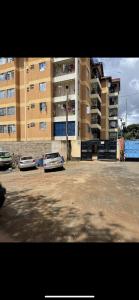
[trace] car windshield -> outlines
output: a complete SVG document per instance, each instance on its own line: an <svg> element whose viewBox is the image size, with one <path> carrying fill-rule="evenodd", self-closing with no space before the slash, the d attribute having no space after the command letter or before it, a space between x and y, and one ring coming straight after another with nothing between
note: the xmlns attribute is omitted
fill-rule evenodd
<svg viewBox="0 0 139 300"><path fill-rule="evenodd" d="M0 157L10 157L10 153L8 152L0 152Z"/></svg>
<svg viewBox="0 0 139 300"><path fill-rule="evenodd" d="M33 158L30 156L28 157L22 157L21 160L29 160Z"/></svg>
<svg viewBox="0 0 139 300"><path fill-rule="evenodd" d="M47 159L52 159L56 158L60 156L59 153L53 153L49 154L46 154L45 157Z"/></svg>

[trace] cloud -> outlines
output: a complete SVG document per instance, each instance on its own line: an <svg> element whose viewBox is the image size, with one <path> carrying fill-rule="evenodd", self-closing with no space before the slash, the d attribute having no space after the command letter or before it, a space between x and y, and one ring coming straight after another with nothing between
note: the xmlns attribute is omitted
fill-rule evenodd
<svg viewBox="0 0 139 300"><path fill-rule="evenodd" d="M127 100L127 110L128 116L127 121L128 119L128 124L135 123L139 123L139 92L139 58L115 58L117 57L112 58L98 57L98 60L102 62L104 67L104 74L105 76L120 77L121 81L121 89L119 97L119 117L121 117L125 118L126 112L126 98Z"/></svg>
<svg viewBox="0 0 139 300"><path fill-rule="evenodd" d="M131 68L135 67L138 62L139 62L139 58L122 58L120 61L120 66L123 67Z"/></svg>
<svg viewBox="0 0 139 300"><path fill-rule="evenodd" d="M130 87L135 90L138 91L139 91L139 79L132 79L129 83L129 87Z"/></svg>

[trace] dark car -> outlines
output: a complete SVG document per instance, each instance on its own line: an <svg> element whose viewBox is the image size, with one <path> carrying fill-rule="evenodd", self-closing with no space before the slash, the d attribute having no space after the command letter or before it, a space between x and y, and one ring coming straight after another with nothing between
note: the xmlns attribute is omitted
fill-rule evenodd
<svg viewBox="0 0 139 300"><path fill-rule="evenodd" d="M0 183L0 209L2 207L5 201L6 197L6 190Z"/></svg>

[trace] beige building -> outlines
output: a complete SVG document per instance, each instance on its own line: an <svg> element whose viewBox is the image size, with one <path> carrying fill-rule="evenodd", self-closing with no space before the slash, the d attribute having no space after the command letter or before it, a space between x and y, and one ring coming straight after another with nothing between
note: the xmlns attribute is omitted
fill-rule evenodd
<svg viewBox="0 0 139 300"><path fill-rule="evenodd" d="M113 127L117 119L112 114L118 112L118 100L117 100L120 85L118 80L110 80L104 76L102 63L94 64L90 58L44 58L0 58L0 141L37 141L66 140L66 117L65 108L67 93L66 87L68 87L69 110L68 111L68 135L70 140L75 141L79 140L102 139L108 139L114 137L116 132L116 127ZM109 82L117 87L114 92L110 91Z"/></svg>

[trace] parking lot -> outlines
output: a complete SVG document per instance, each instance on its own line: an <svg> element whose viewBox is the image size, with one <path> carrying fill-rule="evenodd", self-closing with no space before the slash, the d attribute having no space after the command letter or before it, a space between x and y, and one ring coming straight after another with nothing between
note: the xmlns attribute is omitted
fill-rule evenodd
<svg viewBox="0 0 139 300"><path fill-rule="evenodd" d="M4 206L0 211L0 241L33 242L123 242L125 241L130 242L139 241L139 166L139 162L123 162L93 161L87 162L69 162L65 166L65 170L61 171L53 171L45 173L41 167L36 170L5 172L0 171L0 181L7 190L7 199Z"/></svg>

